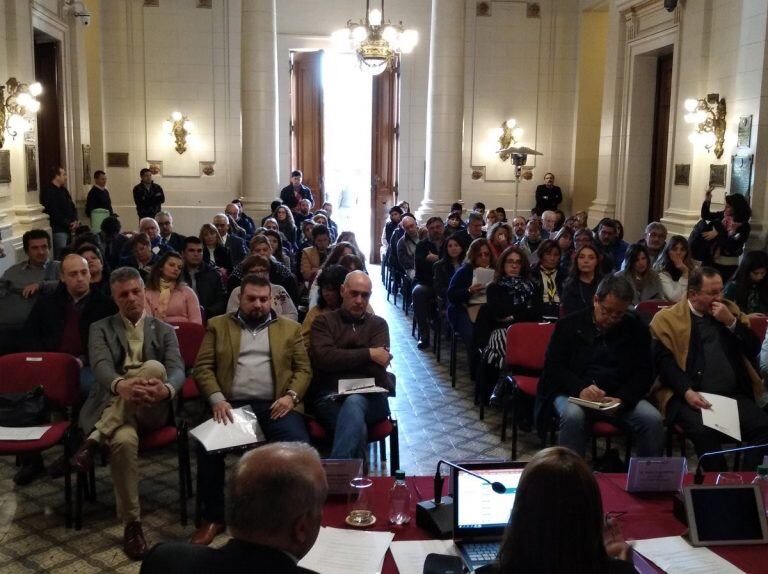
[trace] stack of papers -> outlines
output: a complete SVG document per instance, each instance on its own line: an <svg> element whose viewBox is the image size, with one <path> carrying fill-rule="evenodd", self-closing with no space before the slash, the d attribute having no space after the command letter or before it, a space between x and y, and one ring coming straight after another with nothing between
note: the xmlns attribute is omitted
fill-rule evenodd
<svg viewBox="0 0 768 574"><path fill-rule="evenodd" d="M228 421L226 425L210 419L191 430L190 434L204 446L207 452L221 451L266 442L266 438L253 411L248 406L231 410L234 422Z"/></svg>
<svg viewBox="0 0 768 574"><path fill-rule="evenodd" d="M649 559L665 572L669 574L744 574L742 571L726 560L706 548L700 547L693 547L682 537L677 536L634 541L634 550Z"/></svg>
<svg viewBox="0 0 768 574"><path fill-rule="evenodd" d="M376 532L358 531L324 527L320 529L317 540L311 549L298 563L301 567L315 571L321 574L377 574L382 571L385 555L394 537L394 533L386 532Z"/></svg>
<svg viewBox="0 0 768 574"><path fill-rule="evenodd" d="M458 552L453 540L421 540L419 541L400 541L391 543L391 550L397 567L400 574L423 574L424 570L424 565L427 555L433 553L438 554L459 556Z"/></svg>
<svg viewBox="0 0 768 574"><path fill-rule="evenodd" d="M741 442L741 434L737 400L731 398L715 394L701 392L700 395L711 404L710 409L701 409L702 419L702 423L706 426L719 431Z"/></svg>
<svg viewBox="0 0 768 574"><path fill-rule="evenodd" d="M342 396L354 394L379 393L389 393L387 388L376 386L374 378L362 378L360 379L340 379L338 382L338 392L335 396Z"/></svg>
<svg viewBox="0 0 768 574"><path fill-rule="evenodd" d="M0 426L0 440L9 441L38 440L44 435L46 431L50 429L51 425L45 426L19 427L8 427Z"/></svg>

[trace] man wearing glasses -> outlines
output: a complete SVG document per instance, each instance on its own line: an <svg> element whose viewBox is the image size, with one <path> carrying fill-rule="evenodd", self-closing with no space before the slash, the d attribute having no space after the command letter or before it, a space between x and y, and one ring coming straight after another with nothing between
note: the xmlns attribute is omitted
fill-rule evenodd
<svg viewBox="0 0 768 574"><path fill-rule="evenodd" d="M544 371L538 389L537 423L541 432L545 432L554 412L559 418L559 444L568 448L583 456L592 424L598 420L606 420L632 435L638 456L661 456L664 448L664 432L662 418L658 410L643 398L649 391L653 382L653 374L650 337L648 329L635 315L626 313L633 298L633 288L624 277L608 276L598 286L592 306L559 320L554 331L547 351ZM605 411L581 406L569 401L569 397L600 403L618 403L617 407Z"/></svg>
<svg viewBox="0 0 768 574"><path fill-rule="evenodd" d="M690 271L687 296L675 305L657 313L651 323L651 329L654 339L654 360L663 388L659 394L659 403L669 422L679 425L694 444L697 454L722 450L722 442L728 440L721 432L702 425L702 411L711 408L711 404L699 393L704 392L729 397L737 402L743 444L763 444L768 442L768 416L757 404L764 390L760 376L755 372L754 361L760 350L760 341L750 328L748 317L740 311L735 303L723 299L723 282L718 270L704 267ZM744 452L744 468L753 471L767 453L760 449ZM727 463L723 455L704 458L702 464L707 471L727 470ZM765 350L761 355L761 364L765 361Z"/></svg>
<svg viewBox="0 0 768 574"><path fill-rule="evenodd" d="M319 315L312 325L310 337L310 357L314 375L310 390L311 402L309 408L325 430L334 437L330 458L365 458L367 439L367 426L381 421L389 416L388 393L363 393L337 397L339 380L373 378L377 386L392 391L394 385L385 369L391 360L388 326L384 319L366 311L371 294L372 284L370 279L363 271L353 271L347 275L341 288L342 304L339 309Z"/></svg>

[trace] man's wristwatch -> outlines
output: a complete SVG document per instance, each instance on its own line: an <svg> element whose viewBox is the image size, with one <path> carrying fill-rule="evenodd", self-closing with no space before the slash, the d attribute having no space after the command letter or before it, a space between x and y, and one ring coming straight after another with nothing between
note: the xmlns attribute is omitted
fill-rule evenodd
<svg viewBox="0 0 768 574"><path fill-rule="evenodd" d="M294 406L298 405L301 401L301 399L295 391L291 390L287 390L285 394L285 395L290 396L293 402Z"/></svg>

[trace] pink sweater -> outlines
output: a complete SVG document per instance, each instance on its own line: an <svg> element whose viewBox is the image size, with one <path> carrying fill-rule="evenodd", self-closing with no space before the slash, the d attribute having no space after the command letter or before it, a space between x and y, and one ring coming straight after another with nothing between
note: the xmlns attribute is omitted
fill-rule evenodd
<svg viewBox="0 0 768 574"><path fill-rule="evenodd" d="M145 306L146 313L166 322L190 322L202 325L203 324L199 301L195 292L189 287L185 285L180 285L171 291L171 295L164 315L158 311L160 292L148 289L146 289L145 294L146 305Z"/></svg>

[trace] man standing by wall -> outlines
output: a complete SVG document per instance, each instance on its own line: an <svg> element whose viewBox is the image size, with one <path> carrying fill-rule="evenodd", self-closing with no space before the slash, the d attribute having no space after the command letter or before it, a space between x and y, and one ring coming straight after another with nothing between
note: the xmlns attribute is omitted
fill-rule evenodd
<svg viewBox="0 0 768 574"><path fill-rule="evenodd" d="M44 213L48 214L53 235L53 241L54 259L58 259L62 249L68 244L71 234L78 225L77 211L69 191L66 187L67 181L67 172L63 167L57 166L52 169L50 174L51 178L49 184L41 191L40 202L44 207Z"/></svg>
<svg viewBox="0 0 768 574"><path fill-rule="evenodd" d="M147 168L140 169L140 183L133 188L133 196L138 216L140 219L145 217L154 218L156 214L160 211L165 200L164 192L161 186L153 182L151 170Z"/></svg>

